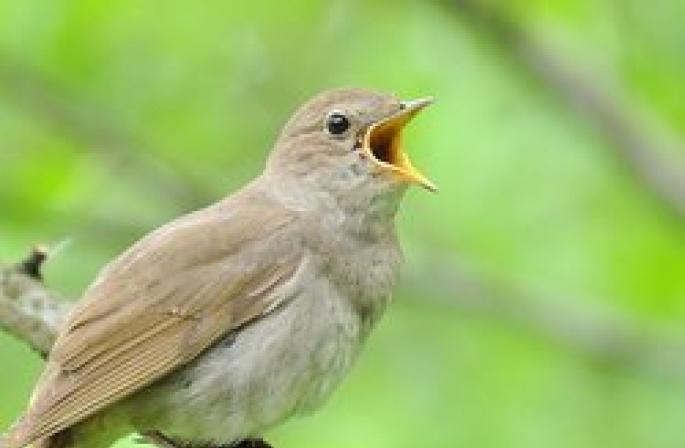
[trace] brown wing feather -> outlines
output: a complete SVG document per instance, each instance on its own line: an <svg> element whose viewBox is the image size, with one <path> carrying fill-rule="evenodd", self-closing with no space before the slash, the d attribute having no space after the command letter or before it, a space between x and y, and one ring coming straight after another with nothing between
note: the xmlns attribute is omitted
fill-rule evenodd
<svg viewBox="0 0 685 448"><path fill-rule="evenodd" d="M230 330L260 316L284 299L275 292L293 276L303 257L289 234L293 216L284 209L258 196L233 200L187 216L154 232L135 245L104 271L75 310L57 340L44 373L34 393L29 411L8 435L9 447L18 447L59 432L158 379L167 373L191 360Z"/></svg>

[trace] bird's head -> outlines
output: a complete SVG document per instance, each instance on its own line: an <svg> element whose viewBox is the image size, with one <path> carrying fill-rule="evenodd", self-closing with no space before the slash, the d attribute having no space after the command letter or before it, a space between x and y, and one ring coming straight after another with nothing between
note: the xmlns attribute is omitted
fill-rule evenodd
<svg viewBox="0 0 685 448"><path fill-rule="evenodd" d="M402 145L402 132L406 124L420 111L433 101L429 98L407 101L400 100L394 96L361 89L337 89L322 93L305 103L284 126L267 164L267 172L295 186L299 194L307 195L320 193L333 196L340 202L352 206L364 207L368 203L384 197L399 198L409 184L417 184L431 191L436 191L436 186L413 166Z"/></svg>

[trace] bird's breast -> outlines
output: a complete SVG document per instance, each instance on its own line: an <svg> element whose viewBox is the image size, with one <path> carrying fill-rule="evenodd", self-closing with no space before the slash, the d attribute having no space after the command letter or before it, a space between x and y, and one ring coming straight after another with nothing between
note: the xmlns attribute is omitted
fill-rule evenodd
<svg viewBox="0 0 685 448"><path fill-rule="evenodd" d="M379 318L390 300L399 275L402 256L399 245L393 240L362 244L358 242L340 245L336 250L332 251L328 259L328 267L331 277L341 292L355 308L363 323L371 325Z"/></svg>
<svg viewBox="0 0 685 448"><path fill-rule="evenodd" d="M300 272L295 295L284 305L263 318L229 335L186 367L147 392L155 395L145 400L136 400L138 419L180 440L197 442L210 440L229 443L252 434L258 434L294 414L311 412L321 406L331 394L352 365L357 356L365 334L363 320L347 291L341 288L312 262ZM140 403L154 403L154 407L145 410Z"/></svg>

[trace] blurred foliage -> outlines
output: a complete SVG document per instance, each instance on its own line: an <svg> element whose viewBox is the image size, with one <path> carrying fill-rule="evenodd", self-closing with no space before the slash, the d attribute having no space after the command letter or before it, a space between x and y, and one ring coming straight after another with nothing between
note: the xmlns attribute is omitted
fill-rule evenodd
<svg viewBox="0 0 685 448"><path fill-rule="evenodd" d="M281 124L301 101L327 87L350 85L372 87L410 97L434 94L439 101L407 131L407 144L417 164L442 188L438 196L411 190L398 219L410 270L422 252L452 253L496 279L566 305L617 310L635 317L647 328L679 329L685 321L685 223L664 211L626 171L587 118L572 112L459 14L458 2L398 1L181 2L173 1L3 0L0 4L0 259L16 262L35 242L64 243L45 271L49 287L76 298L104 263L155 226L231 191L257 174ZM268 435L277 447L634 447L667 448L685 444L685 379L642 376L621 366L589 360L542 337L444 305L450 298L417 297L399 288L396 301L370 341L355 370L320 415L295 421ZM599 82L639 111L648 129L669 130L676 139L685 133L685 3L678 0L489 1L579 70L595 74ZM0 337L0 427L5 427L22 411L42 362L19 342ZM685 164L685 152L673 155Z"/></svg>

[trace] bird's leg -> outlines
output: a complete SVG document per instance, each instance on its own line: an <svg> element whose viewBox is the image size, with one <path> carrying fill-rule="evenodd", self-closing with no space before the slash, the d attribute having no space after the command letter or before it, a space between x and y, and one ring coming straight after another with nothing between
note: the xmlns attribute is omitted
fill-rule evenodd
<svg viewBox="0 0 685 448"><path fill-rule="evenodd" d="M239 442L230 448L273 448L271 445L262 439L246 439Z"/></svg>
<svg viewBox="0 0 685 448"><path fill-rule="evenodd" d="M185 448L185 445L181 444L178 444L160 432L155 430L151 431L148 431L141 433L142 441L152 444L159 448Z"/></svg>

